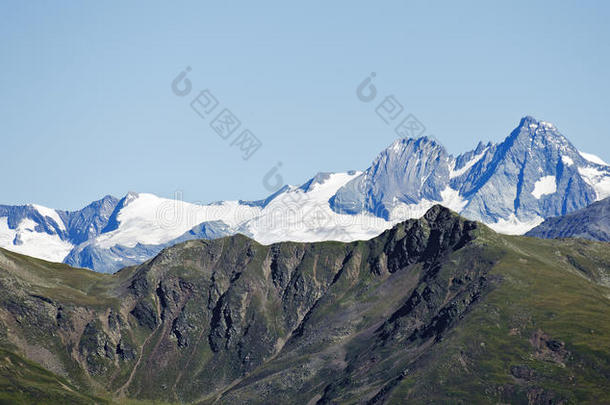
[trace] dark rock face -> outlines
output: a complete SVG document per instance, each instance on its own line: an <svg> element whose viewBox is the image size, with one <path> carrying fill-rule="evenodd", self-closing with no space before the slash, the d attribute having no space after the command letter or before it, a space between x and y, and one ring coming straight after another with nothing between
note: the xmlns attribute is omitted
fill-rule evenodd
<svg viewBox="0 0 610 405"><path fill-rule="evenodd" d="M510 371L511 374L516 378L528 380L531 380L535 375L535 374L534 370L527 366L521 365L517 365L515 366L511 366Z"/></svg>
<svg viewBox="0 0 610 405"><path fill-rule="evenodd" d="M420 287L411 293L412 297L420 292L422 305L409 308L411 298L378 329L374 343L382 348L390 340L402 341L405 328L416 319L423 325L418 332L410 331L406 341L438 339L464 312L485 285L471 280L485 269L462 275L460 301L442 303L437 297L453 288L442 282L435 284L439 274L444 274L443 258L468 245L475 237L477 224L463 219L437 205L420 220L408 221L369 242L346 244L279 244L266 247L240 235L208 242L196 241L164 250L154 259L136 268L122 270L113 277L121 280L114 293L122 297L119 306L110 308L100 315L95 310L70 303L60 304L41 295L29 304L15 296L3 304L16 319L38 319L38 326L49 324L50 330L60 328L65 344L77 347L71 356L94 379L111 378L103 383L146 399L165 395L158 387L171 385L180 399L188 401L209 393L252 371L279 354L283 346L299 352L322 344L328 339L335 339L355 326L353 320L339 321L329 334L317 328L329 328L335 322L321 317L338 294L346 294L352 284L364 286L360 280L372 277L381 282L389 277L405 277L414 266L423 266L423 272L413 274L414 280L431 287ZM116 374L121 368L138 362L138 367L129 373ZM49 306L54 310L35 309L32 305ZM169 377L168 370L180 370ZM146 336L145 341L137 340L136 336ZM457 285L457 274L451 281ZM45 311L52 313L50 318L44 315Z"/></svg>
<svg viewBox="0 0 610 405"><path fill-rule="evenodd" d="M530 231L525 235L530 236L550 239L559 238L577 237L586 239L609 242L610 240L610 197L603 200L596 202L585 208L563 216L550 218L546 220L541 224Z"/></svg>
<svg viewBox="0 0 610 405"><path fill-rule="evenodd" d="M136 358L137 353L134 348L133 348L127 343L120 340L117 345L116 349L116 353L120 359L124 361L128 361L135 360Z"/></svg>
<svg viewBox="0 0 610 405"><path fill-rule="evenodd" d="M535 356L545 360L561 364L566 360L569 355L569 353L565 347L565 343L561 341L552 338L547 334L539 330L534 333L530 339L531 343L535 350Z"/></svg>
<svg viewBox="0 0 610 405"><path fill-rule="evenodd" d="M157 319L155 311L150 303L143 301L139 301L130 313L132 315L133 315L140 325L148 328L152 330L156 327L157 323Z"/></svg>
<svg viewBox="0 0 610 405"><path fill-rule="evenodd" d="M148 281L132 283L132 289L140 291L145 283L150 294L156 282L154 291L161 310L161 321L156 328L167 329L167 334L158 344L159 350L143 361L151 367L141 366L143 388L154 387L159 376L152 372L152 365L158 362L163 364L207 347L211 356L205 367L187 389L207 392L227 382L253 371L275 356L282 347L289 353L305 353L315 347L337 338L354 326L353 321L323 319L318 314L327 311L333 297L363 276L361 272L382 279L393 276L405 277L412 266L422 266L424 270L415 278L422 297L420 306L409 308L409 302L395 312L377 331L373 346L382 351L387 346L407 344L415 346L439 340L490 287L484 276L492 261L469 261L473 273L462 274L442 264L447 255L464 248L474 239L479 225L463 220L444 208L437 206L430 210L422 220L411 220L387 232L369 243L325 246L319 245L280 244L269 247L262 247L241 236L210 243L195 242L180 253L191 258L190 250L204 270L203 279L176 278L168 273L165 264L173 259L173 249L166 251L153 261L146 277ZM138 302L133 313L143 326L152 328L153 324ZM410 322L416 322L421 328L405 333ZM442 297L449 293L456 297L445 303ZM175 388L186 390L186 386L179 379ZM191 358L193 368L201 360ZM182 399L192 398L184 390ZM450 282L442 281L450 273ZM354 360L354 367L359 367L359 360Z"/></svg>
<svg viewBox="0 0 610 405"><path fill-rule="evenodd" d="M78 348L80 355L85 358L87 366L87 371L92 375L101 375L107 372L110 366L110 362L114 359L116 348L110 338L102 329L101 324L94 322L90 322L86 326L81 337Z"/></svg>

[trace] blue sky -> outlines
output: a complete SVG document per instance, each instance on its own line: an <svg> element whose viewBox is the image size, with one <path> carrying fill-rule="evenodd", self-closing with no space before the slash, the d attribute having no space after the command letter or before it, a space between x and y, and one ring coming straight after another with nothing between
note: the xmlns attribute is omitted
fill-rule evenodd
<svg viewBox="0 0 610 405"><path fill-rule="evenodd" d="M473 148L479 140L501 141L525 114L554 123L577 147L610 161L610 78L610 2L601 2L470 2L326 1L288 2L81 2L3 1L0 6L0 116L2 188L0 204L38 203L56 208L75 209L106 194L120 196L131 190L172 197L177 191L187 201L209 202L224 199L260 199L268 194L261 179L279 161L284 182L299 185L318 171L341 171L366 168L378 152L395 140L395 133L375 113L375 103L362 103L356 96L356 87L373 71L379 99L391 94L426 126L426 134L435 136L454 154ZM189 101L206 88L242 122L239 130L248 128L263 144L249 160L243 160L239 149L216 134L210 126L211 117L201 118L190 108ZM171 81L187 66L193 90L189 96L179 97L171 91Z"/></svg>

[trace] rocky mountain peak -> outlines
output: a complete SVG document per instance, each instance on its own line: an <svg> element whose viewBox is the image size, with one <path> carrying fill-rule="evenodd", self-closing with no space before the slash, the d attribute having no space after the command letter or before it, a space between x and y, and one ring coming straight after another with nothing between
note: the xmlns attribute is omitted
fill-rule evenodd
<svg viewBox="0 0 610 405"><path fill-rule="evenodd" d="M426 136L418 138L404 138L395 140L392 144L379 154L375 160L376 162L386 156L396 156L411 155L415 152L422 154L431 151L436 151L439 153L447 153L444 147L435 140Z"/></svg>
<svg viewBox="0 0 610 405"><path fill-rule="evenodd" d="M110 195L106 195L101 199L93 202L81 210L74 212L68 212L62 213L67 223L68 233L68 237L71 242L75 244L82 243L100 234L107 224L120 199Z"/></svg>
<svg viewBox="0 0 610 405"><path fill-rule="evenodd" d="M536 119L530 116L523 117L519 124L511 134L507 140L510 142L517 138L530 141L537 140L566 149L570 147L575 150L566 137L559 132L555 125L549 122Z"/></svg>
<svg viewBox="0 0 610 405"><path fill-rule="evenodd" d="M391 211L398 203L414 204L424 199L438 201L442 200L441 192L446 188L449 180L449 164L450 158L445 148L434 140L427 137L398 139L377 156L369 168L359 176L355 178L339 189L337 193L330 202L334 211L344 213L356 213L366 209L376 215L388 219Z"/></svg>
<svg viewBox="0 0 610 405"><path fill-rule="evenodd" d="M315 176L299 187L299 188L305 192L307 192L311 190L314 186L318 184L322 184L327 180L329 179L332 173L326 172L318 172Z"/></svg>
<svg viewBox="0 0 610 405"><path fill-rule="evenodd" d="M423 219L429 222L429 223L433 223L441 221L445 221L448 219L458 219L460 218L458 214L440 204L436 204L427 211L423 217Z"/></svg>

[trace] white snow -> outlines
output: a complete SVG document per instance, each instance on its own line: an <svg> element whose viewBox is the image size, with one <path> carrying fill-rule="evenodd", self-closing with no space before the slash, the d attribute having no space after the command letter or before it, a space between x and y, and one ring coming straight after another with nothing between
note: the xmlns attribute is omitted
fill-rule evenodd
<svg viewBox="0 0 610 405"><path fill-rule="evenodd" d="M497 232L510 235L521 235L542 223L544 220L541 216L536 216L530 219L523 221L517 219L515 215L512 213L508 219L501 219L495 223L489 224L487 225L492 229Z"/></svg>
<svg viewBox="0 0 610 405"><path fill-rule="evenodd" d="M341 173L333 173L327 180L320 184L316 184L307 192L295 187L291 188L274 199L262 210L258 216L244 223L240 229L251 236L260 243L267 244L283 241L311 242L325 240L351 241L369 239L391 227L395 223L367 214L349 215L336 213L331 209L328 201L337 191L341 187L361 173L357 172L353 174Z"/></svg>
<svg viewBox="0 0 610 405"><path fill-rule="evenodd" d="M544 195L552 194L556 192L556 177L551 175L549 176L545 176L539 179L534 185L534 189L531 193L536 199L540 199Z"/></svg>
<svg viewBox="0 0 610 405"><path fill-rule="evenodd" d="M582 157L590 162L601 165L608 166L609 164L607 163L599 157L593 154L587 153L580 151L578 151L579 153Z"/></svg>
<svg viewBox="0 0 610 405"><path fill-rule="evenodd" d="M574 164L573 160L568 156L563 155L561 159L562 159L562 161L565 165L570 166Z"/></svg>
<svg viewBox="0 0 610 405"><path fill-rule="evenodd" d="M418 218L422 216L433 206L439 202L435 201L431 201L426 199L422 199L421 201L415 204L408 204L400 203L395 206L391 211L389 217L392 225L408 219Z"/></svg>
<svg viewBox="0 0 610 405"><path fill-rule="evenodd" d="M23 219L16 229L10 229L8 226L8 218L3 216L0 220L0 246L8 250L18 253L54 262L62 262L73 247L69 242L62 241L57 234L50 235L44 232L35 232L36 223L30 219ZM14 241L17 236L24 243L15 245Z"/></svg>
<svg viewBox="0 0 610 405"><path fill-rule="evenodd" d="M118 244L128 247L133 247L137 244L162 244L180 236L199 224L206 221L222 220L229 226L235 226L255 216L261 208L242 205L235 201L222 202L221 204L201 205L189 203L175 199L168 199L145 193L134 193L129 195L127 204L119 213L117 218L119 225L116 230L97 236L96 243L103 248L109 248Z"/></svg>
<svg viewBox="0 0 610 405"><path fill-rule="evenodd" d="M606 171L599 170L593 167L579 167L578 171L586 183L588 183L595 191L597 196L597 200L600 200L610 196L610 170Z"/></svg>
<svg viewBox="0 0 610 405"><path fill-rule="evenodd" d="M610 165L599 157L593 154L578 151L581 156L588 161L594 164L586 167L579 167L578 171L584 181L592 187L595 191L597 200L603 199L610 196ZM607 166L605 167L599 167L601 166Z"/></svg>
<svg viewBox="0 0 610 405"><path fill-rule="evenodd" d="M400 151L403 147L402 146L402 140L399 139L399 140L394 141L390 148L394 153L396 153Z"/></svg>
<svg viewBox="0 0 610 405"><path fill-rule="evenodd" d="M35 209L44 217L48 217L54 220L57 224L61 230L66 230L64 222L62 221L57 212L53 209L49 208L39 205L35 204L31 204L31 206Z"/></svg>
<svg viewBox="0 0 610 405"><path fill-rule="evenodd" d="M441 193L442 200L440 204L458 213L462 211L468 203L468 200L463 199L459 192L447 186Z"/></svg>
<svg viewBox="0 0 610 405"><path fill-rule="evenodd" d="M423 216L432 206L439 204L456 212L461 212L469 201L463 199L459 194L459 192L447 186L441 193L442 200L438 201L423 199L419 202L415 204L397 204L392 210L390 214L391 225L390 227L397 223L408 219L419 218Z"/></svg>
<svg viewBox="0 0 610 405"><path fill-rule="evenodd" d="M454 178L460 176L466 172L479 161L481 160L481 159L485 154L489 148L485 148L480 154L476 155L461 168L456 170L455 168L450 168L450 173L449 177Z"/></svg>
<svg viewBox="0 0 610 405"><path fill-rule="evenodd" d="M342 186L355 177L344 173L331 174L330 179L306 193L299 189L293 189L277 197L262 211L260 216L246 223L242 229L260 243L267 244L288 240L302 242L312 242L326 240L334 240L346 242L357 240L366 240L376 236L400 222L413 218L418 218L424 215L429 208L436 204L440 204L459 212L464 208L467 202L460 197L458 192L448 187L441 194L443 201L435 201L423 200L417 204L407 204L397 203L390 213L390 221L377 217L369 213L363 213L355 215L339 214L331 210L328 201L337 191Z"/></svg>

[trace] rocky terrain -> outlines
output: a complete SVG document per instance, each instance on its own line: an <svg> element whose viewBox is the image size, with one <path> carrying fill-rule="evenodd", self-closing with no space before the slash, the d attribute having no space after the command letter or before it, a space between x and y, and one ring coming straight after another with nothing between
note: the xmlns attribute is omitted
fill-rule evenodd
<svg viewBox="0 0 610 405"><path fill-rule="evenodd" d="M541 224L527 233L528 236L547 238L561 238L576 237L600 241L610 242L610 197L594 203L587 207L564 216L552 217L546 220Z"/></svg>
<svg viewBox="0 0 610 405"><path fill-rule="evenodd" d="M0 403L146 403L153 400L169 403L233 404L237 403L286 404L377 403L517 403L532 404L609 403L610 373L610 251L607 244L577 240L547 240L496 234L484 225L464 218L440 206L433 206L422 219L405 221L369 241L302 243L286 242L265 246L239 234L212 240L192 240L165 249L152 260L109 275L52 263L0 249Z"/></svg>

